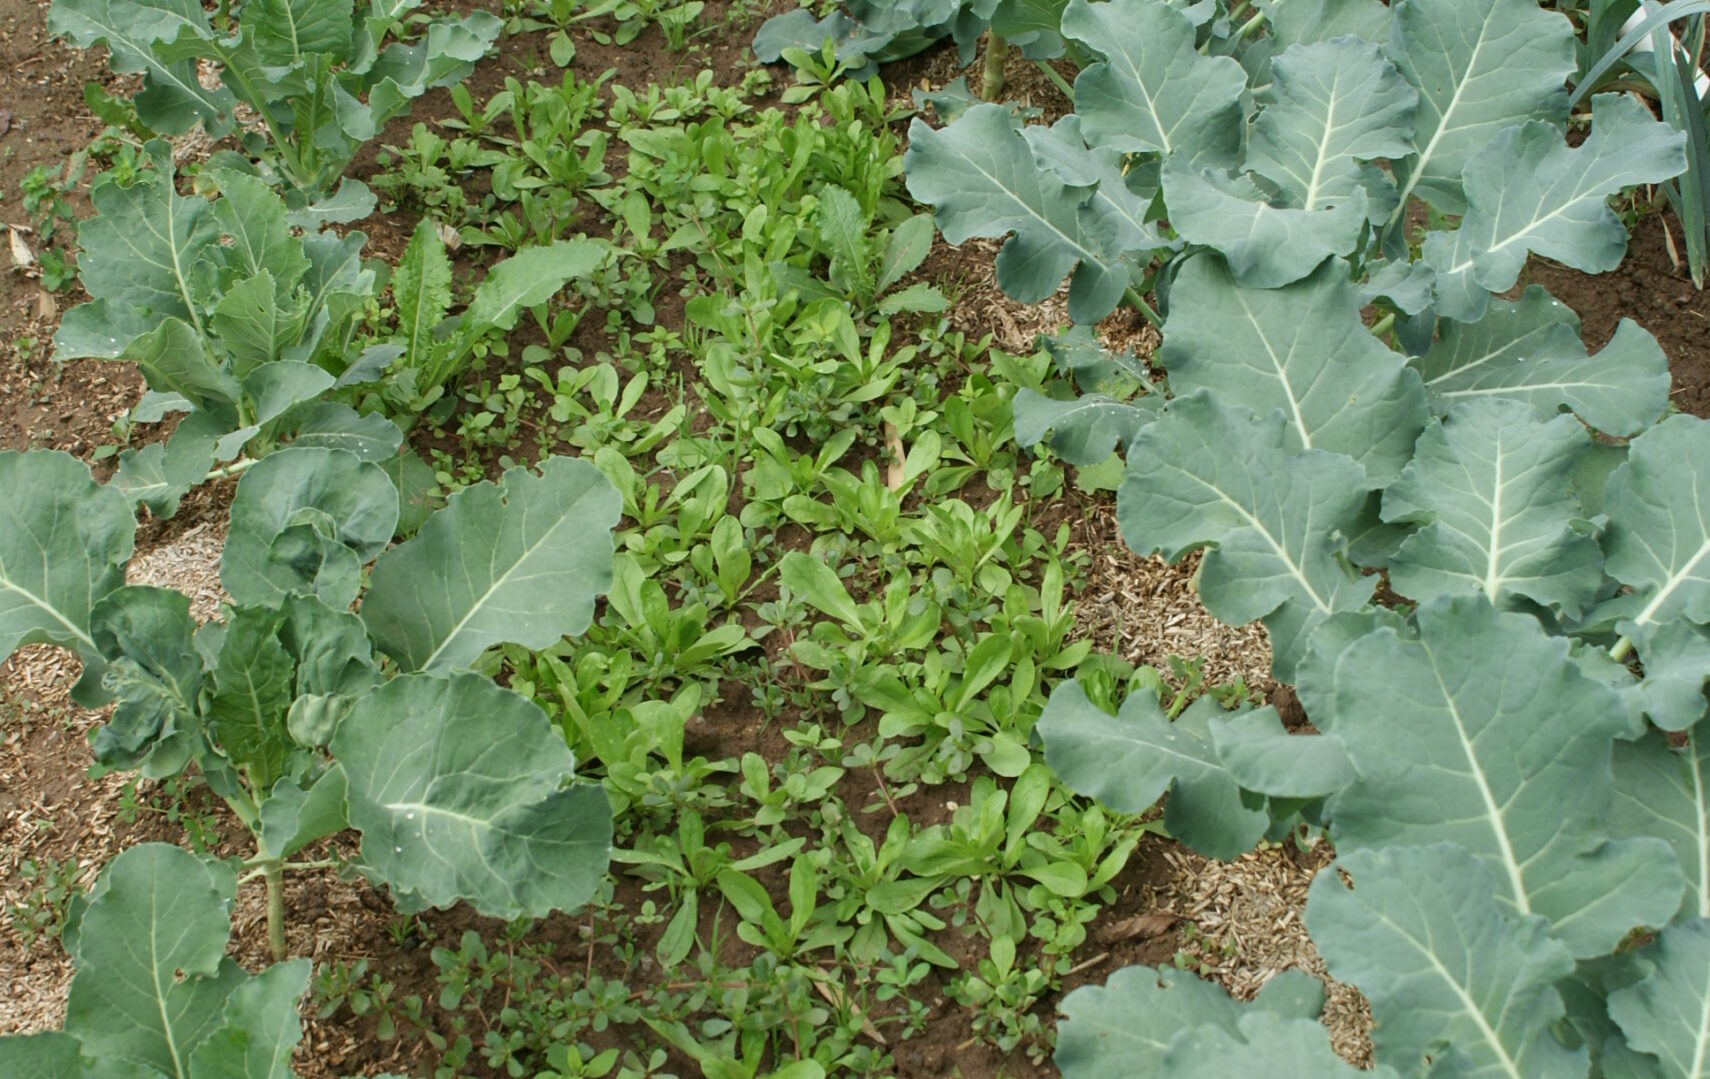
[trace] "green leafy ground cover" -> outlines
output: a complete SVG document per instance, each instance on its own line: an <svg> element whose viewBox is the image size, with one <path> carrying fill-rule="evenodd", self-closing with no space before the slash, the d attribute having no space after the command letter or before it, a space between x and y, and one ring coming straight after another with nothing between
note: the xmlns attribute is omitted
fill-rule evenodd
<svg viewBox="0 0 1710 1079"><path fill-rule="evenodd" d="M303 1009L415 1047L423 1074L787 1076L909 1074L909 1045L948 1023L1018 1071L1054 1056L1066 1076L1342 1070L1316 1021L1323 987L1297 972L1245 1004L1177 969L1130 968L1064 999L1061 1031L1047 1013L1148 833L1227 860L1265 843L1334 844L1305 917L1330 969L1372 1000L1378 1069L1411 1074L1704 1075L1704 862L1710 829L1693 730L1704 713L1702 421L1668 417L1665 357L1636 325L1588 357L1572 315L1539 289L1506 300L1531 251L1595 272L1618 263L1627 235L1609 197L1684 169L1683 137L1631 99L1604 95L1569 121L1573 24L1527 0L1280 5L1269 24L1212 4L1074 0L1034 42L1079 62L1071 115L1048 127L948 92L900 138L905 111L834 55L781 93L764 71L626 86L582 62L645 31L685 47L700 6L535 4L460 20L315 0L222 11L61 0L49 25L147 77L134 103L114 102L74 260L89 303L67 312L54 344L61 361L134 363L150 386L124 431L178 414L170 438L124 448L107 483L63 452L0 453L0 646L62 645L82 659L81 703L112 706L91 743L100 768L137 772L183 808L218 803L242 829L210 851L143 843L115 857L86 896L60 886L27 921L58 933L76 968L61 1031L0 1040L0 1062L19 1075L280 1075L308 1065ZM1125 541L1172 558L1206 547L1195 581L1206 608L1232 625L1265 619L1279 680L1294 683L1319 734L1290 734L1244 685L1205 687L1190 664L1136 670L1073 634L1087 553L1069 545L1075 485L1116 487ZM1085 326L1130 303L1163 323L1154 363L1107 351L1082 328L1015 356L951 328L959 282L923 273L937 229L950 241L1006 236L996 280L1020 302L1045 300L1068 276L1068 315ZM291 958L285 877L338 870L387 896L400 946L433 930L421 912L457 905L504 922L432 943L435 992L399 992L382 961ZM180 592L124 583L139 511L165 517L207 483L232 486L220 580L232 603L199 627ZM226 953L239 889L264 894L271 965L251 973ZM501 28L541 66L478 91L460 81ZM201 163L175 164L164 134L229 131L239 102L260 123ZM367 198L405 222L395 261L365 254ZM437 123L381 126L433 85L451 87ZM343 173L369 141L379 164L361 187ZM751 718L753 750L716 725Z"/></svg>

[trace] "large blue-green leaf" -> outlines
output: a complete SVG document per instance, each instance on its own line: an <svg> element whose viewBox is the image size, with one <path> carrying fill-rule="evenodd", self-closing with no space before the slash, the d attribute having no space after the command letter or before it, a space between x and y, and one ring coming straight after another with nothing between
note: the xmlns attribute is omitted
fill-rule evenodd
<svg viewBox="0 0 1710 1079"><path fill-rule="evenodd" d="M1129 152L1155 152L1207 167L1233 165L1243 132L1241 98L1247 76L1233 58L1202 56L1197 50L1194 24L1184 13L1156 0L1071 0L1063 14L1061 33L1106 59L1084 68L1075 81L1075 105L1089 144Z"/></svg>
<svg viewBox="0 0 1710 1079"><path fill-rule="evenodd" d="M83 50L100 43L109 49L113 71L122 74L144 73L144 90L134 99L139 119L151 129L167 134L181 134L200 122L212 137L219 137L232 127L235 98L227 88L207 89L199 82L195 58L200 52L193 43L215 36L208 15L196 0L55 0L48 13L48 31L56 36L67 36Z"/></svg>
<svg viewBox="0 0 1710 1079"><path fill-rule="evenodd" d="M1460 213L1466 209L1460 178L1469 160L1504 130L1533 118L1559 127L1567 115L1566 81L1575 71L1575 34L1566 16L1540 9L1535 0L1401 0L1395 6L1388 50L1391 60L1420 94L1414 129L1415 154L1395 164L1403 201L1391 219L1398 222L1407 197L1415 192L1446 213Z"/></svg>
<svg viewBox="0 0 1710 1079"><path fill-rule="evenodd" d="M1374 217L1381 221L1392 210L1396 197L1392 181L1371 162L1378 159L1399 159L1410 153L1418 95L1373 43L1345 38L1288 48L1272 60L1274 102L1263 109L1255 122L1245 161L1246 168L1272 182L1285 197L1285 205L1311 212L1342 203L1359 190L1368 197Z"/></svg>
<svg viewBox="0 0 1710 1079"><path fill-rule="evenodd" d="M119 701L106 723L97 729L93 742L95 759L108 767L139 767L153 779L178 773L193 756L200 733L198 702L204 665L194 643L196 625L189 613L189 598L173 589L126 585L107 594L90 612L90 634L101 657L108 663L103 683Z"/></svg>
<svg viewBox="0 0 1710 1079"><path fill-rule="evenodd" d="M1383 519L1423 526L1400 545L1388 567L1395 590L1420 602L1439 595L1482 593L1500 607L1516 596L1559 606L1571 617L1592 600L1602 584L1601 553L1586 529L1576 526L1584 514L1570 486L1576 459L1591 443L1583 425L1572 416L1559 416L1545 423L1526 402L1498 399L1472 399L1452 409L1444 423L1431 425L1419 439L1415 457L1383 495Z"/></svg>
<svg viewBox="0 0 1710 1079"><path fill-rule="evenodd" d="M288 68L323 52L341 60L350 56L354 29L354 0L254 0L240 10L239 29L249 33L249 41L261 63L273 68Z"/></svg>
<svg viewBox="0 0 1710 1079"><path fill-rule="evenodd" d="M125 566L134 550L135 519L125 498L116 490L95 484L86 465L59 451L9 452L0 452L0 656L8 656L24 643L49 642L68 645L92 659L97 651L89 630L90 611L96 602L124 583Z"/></svg>
<svg viewBox="0 0 1710 1079"><path fill-rule="evenodd" d="M1332 256L1350 256L1365 234L1369 201L1364 188L1355 188L1349 196L1314 210L1270 205L1263 192L1250 178L1194 167L1174 157L1162 167L1162 183L1172 225L1186 241L1211 247L1224 256L1235 281L1254 289L1270 289L1298 281Z"/></svg>
<svg viewBox="0 0 1710 1079"><path fill-rule="evenodd" d="M347 774L350 821L363 834L362 857L396 892L436 907L467 899L481 914L508 919L576 908L592 896L606 870L611 838L611 812L604 791L597 783L569 786L574 760L558 731L534 703L473 673L449 676L409 675L396 678L358 703L333 736L332 750Z"/></svg>
<svg viewBox="0 0 1710 1079"><path fill-rule="evenodd" d="M1710 1075L1710 922L1702 917L1668 926L1638 954L1651 967L1643 980L1609 994L1608 1013L1626 1035L1629 1048L1656 1056L1667 1079L1707 1079Z"/></svg>
<svg viewBox="0 0 1710 1079"><path fill-rule="evenodd" d="M1660 838L1612 838L1603 820L1613 801L1612 744L1633 731L1616 691L1586 676L1569 657L1566 639L1548 636L1534 617L1497 612L1483 596L1439 598L1418 608L1416 637L1379 628L1334 658L1334 704L1313 716L1315 724L1343 743L1360 777L1326 808L1339 852L1452 841L1489 867L1497 884L1492 900L1518 915L1541 915L1575 956L1603 955L1635 927L1665 923L1678 906L1684 882L1672 853Z"/></svg>
<svg viewBox="0 0 1710 1079"><path fill-rule="evenodd" d="M243 770L253 788L266 791L285 773L294 748L285 720L295 698L296 662L277 637L281 613L266 607L241 607L230 610L213 669L205 709L210 735L233 766Z"/></svg>
<svg viewBox="0 0 1710 1079"><path fill-rule="evenodd" d="M1270 32L1277 40L1279 49L1305 44L1311 44L1349 36L1381 45L1388 39L1392 16L1391 9L1380 0L1260 0L1257 6L1266 13Z"/></svg>
<svg viewBox="0 0 1710 1079"><path fill-rule="evenodd" d="M1035 727L1045 742L1046 762L1068 787L1123 814L1145 812L1168 791L1165 815L1169 834L1208 857L1232 859L1252 849L1271 824L1268 813L1244 806L1239 786L1218 760L1208 724L1223 711L1210 696L1201 697L1173 721L1161 709L1156 694L1148 690L1130 694L1114 718L1092 703L1072 679L1055 688Z"/></svg>
<svg viewBox="0 0 1710 1079"><path fill-rule="evenodd" d="M195 1047L190 1056L189 1079L295 1079L289 1065L292 1052L302 1036L302 1020L297 1007L308 986L313 963L306 958L276 964L237 986L225 1002L224 1025Z"/></svg>
<svg viewBox="0 0 1710 1079"><path fill-rule="evenodd" d="M169 518L175 514L182 496L203 481L214 464L217 437L225 432L218 419L203 411L183 418L165 442L152 443L138 450L123 450L119 456L119 468L110 482L128 501L145 506L157 517Z"/></svg>
<svg viewBox="0 0 1710 1079"><path fill-rule="evenodd" d="M1252 1002L1237 1002L1217 985L1175 968L1132 966L1115 971L1104 985L1088 985L1064 997L1054 1062L1065 1079L1130 1079L1134 1076L1156 1074L1172 1044L1182 1033L1205 1026L1235 1034L1246 1017L1261 1013L1283 1020L1312 1020L1323 1005L1323 983L1298 970L1284 971L1270 980Z"/></svg>
<svg viewBox="0 0 1710 1079"><path fill-rule="evenodd" d="M89 195L97 213L79 224L79 279L91 298L121 311L140 310L143 320L116 323L132 335L157 325L162 318L176 318L199 326L200 307L192 271L219 242L219 230L206 198L177 195L169 166L143 171L129 187L110 181L96 184ZM128 343L115 332L113 343L99 350L71 333L56 337L57 359L118 356ZM163 143L150 143L151 152L165 152Z"/></svg>
<svg viewBox="0 0 1710 1079"><path fill-rule="evenodd" d="M1611 474L1606 485L1604 508L1610 519L1604 542L1608 573L1632 589L1640 606L1632 621L1639 625L1665 622L1682 616L1701 624L1710 622L1710 422L1679 414L1663 421L1629 444L1627 460Z"/></svg>
<svg viewBox="0 0 1710 1079"><path fill-rule="evenodd" d="M996 263L997 281L1006 294L1023 302L1036 302L1052 294L1072 271L1069 314L1077 322L1095 322L1112 312L1130 283L1130 269L1106 243L1126 226L1123 216L1112 204L1093 202L1093 189L1066 185L1055 172L1041 167L1029 142L1017 129L1008 110L998 105L979 105L967 110L954 123L935 131L917 119L911 124L905 164L909 192L918 200L934 207L936 221L947 242L958 244L975 237L995 238L1014 233L999 252Z"/></svg>
<svg viewBox="0 0 1710 1079"><path fill-rule="evenodd" d="M1299 452L1281 411L1257 418L1244 409L1227 407L1204 391L1187 398L1177 398L1161 418L1142 429L1129 446L1127 471L1117 502L1124 541L1140 554L1161 551L1171 560L1200 547L1210 547L1199 569L1199 594L1212 615L1234 626L1290 608L1295 614L1293 621L1273 627L1273 665L1279 679L1289 680L1312 628L1329 615L1363 606L1376 582L1360 576L1337 557L1336 532L1360 513L1368 483L1359 464L1347 457L1318 450Z"/></svg>
<svg viewBox="0 0 1710 1079"><path fill-rule="evenodd" d="M1467 162L1463 176L1466 211L1457 230L1430 234L1423 245L1422 260L1435 270L1439 312L1451 318L1472 322L1483 316L1490 292L1503 292L1515 283L1530 253L1535 252L1582 271L1598 273L1615 269L1626 252L1627 229L1607 203L1608 197L1626 187L1668 179L1686 168L1683 134L1652 118L1645 106L1626 95L1607 94L1594 97L1592 130L1580 147L1569 147L1556 126L1538 120L1503 132Z"/></svg>
<svg viewBox="0 0 1710 1079"><path fill-rule="evenodd" d="M1672 846L1688 885L1679 912L1687 918L1710 918L1710 749L1703 727L1688 729L1678 750L1664 734L1654 731L1633 742L1616 742L1614 749L1615 796L1607 823L1612 833L1621 836L1657 836Z"/></svg>
<svg viewBox="0 0 1710 1079"><path fill-rule="evenodd" d="M590 462L557 456L544 462L538 477L521 468L511 469L498 484L484 483L453 494L446 507L427 521L415 538L383 554L375 565L361 615L378 645L406 671L444 671L469 665L489 646L503 642L544 649L566 635L582 633L591 620L595 598L609 588L614 547L611 532L621 514L621 496Z"/></svg>
<svg viewBox="0 0 1710 1079"><path fill-rule="evenodd" d="M1574 972L1573 959L1540 917L1515 916L1496 901L1502 890L1497 871L1451 843L1345 853L1312 883L1304 921L1333 978L1358 986L1372 1004L1374 1058L1408 1076L1421 1075L1429 1058L1431 1075L1515 1079L1585 1079L1589 1066L1586 1051L1563 1048L1551 1029L1565 1011L1554 985Z"/></svg>
<svg viewBox="0 0 1710 1079"><path fill-rule="evenodd" d="M1521 399L1546 413L1567 407L1596 429L1617 436L1633 436L1653 424L1666 409L1670 382L1667 359L1653 337L1633 322L1622 319L1607 347L1590 357L1581 339L1578 317L1540 286L1529 286L1518 301L1492 300L1482 319L1469 323L1441 320L1437 340L1414 362L1436 411L1445 412L1457 402L1487 396Z"/></svg>
<svg viewBox="0 0 1710 1079"><path fill-rule="evenodd" d="M1103 394L1090 393L1068 400L1048 398L1032 390L1021 389L1013 400L1015 438L1018 446L1029 447L1045 441L1059 457L1072 464L1085 467L1098 464L1130 441L1135 433L1159 413L1161 399L1148 395L1131 404Z"/></svg>
<svg viewBox="0 0 1710 1079"><path fill-rule="evenodd" d="M66 1008L65 1032L79 1039L87 1057L152 1069L170 1076L189 1076L193 1049L223 1024L228 1001L247 975L226 953L236 881L230 869L168 844L148 843L121 852L105 869L80 920L72 950L76 967Z"/></svg>
<svg viewBox="0 0 1710 1079"><path fill-rule="evenodd" d="M1219 259L1203 255L1189 260L1176 275L1160 359L1169 372L1172 391L1181 396L1208 389L1224 404L1245 407L1260 415L1281 409L1290 446L1349 454L1364 467L1370 486L1379 488L1395 478L1412 455L1414 442L1429 416L1418 377L1406 368L1403 360L1369 333L1359 318L1359 303L1343 263L1331 260L1305 280L1276 290L1238 286Z"/></svg>
<svg viewBox="0 0 1710 1079"><path fill-rule="evenodd" d="M1199 1025L1174 1039L1158 1073L1160 1079L1203 1079L1207 1076L1265 1076L1269 1079L1399 1079L1396 1070L1384 1065L1371 1069L1359 1069L1338 1057L1330 1045L1328 1028L1311 1018L1285 1018L1256 1008L1240 1018L1234 1031L1218 1025Z"/></svg>
<svg viewBox="0 0 1710 1079"><path fill-rule="evenodd" d="M360 588L360 566L376 557L393 536L398 514L398 494L384 470L341 450L294 447L267 456L243 475L232 502L230 527L220 566L221 583L239 604L276 605L291 593L315 594L334 607L349 606Z"/></svg>

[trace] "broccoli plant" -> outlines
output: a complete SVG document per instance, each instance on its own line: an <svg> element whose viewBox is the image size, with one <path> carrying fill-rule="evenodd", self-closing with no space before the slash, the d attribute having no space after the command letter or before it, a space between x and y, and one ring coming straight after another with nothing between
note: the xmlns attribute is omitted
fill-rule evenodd
<svg viewBox="0 0 1710 1079"><path fill-rule="evenodd" d="M1305 922L1331 973L1371 1001L1377 1072L1398 1075L1707 1075L1710 987L1710 810L1702 737L1710 654L1710 422L1667 413L1667 361L1645 330L1624 321L1600 354L1587 355L1574 314L1536 286L1505 299L1532 253L1597 273L1621 262L1627 234L1606 201L1626 186L1663 181L1684 169L1683 137L1628 97L1594 95L1588 116L1568 114L1576 41L1568 19L1529 0L1333 0L1265 6L1266 34L1218 38L1222 7L1147 0L1071 0L1060 30L1092 59L1073 84L1075 113L1050 126L1022 126L1000 105L973 105L939 131L914 122L907 181L951 240L1012 234L997 258L997 280L1016 299L1041 300L1069 277L1069 315L1088 324L1153 290L1164 303L1156 371L1098 351L1081 333L1052 343L1064 381L1016 401L1016 431L1085 465L1126 453L1118 510L1125 542L1141 553L1204 554L1195 582L1206 608L1230 625L1264 620L1278 679L1294 683L1317 734L1288 734L1273 709L1194 708L1173 719L1144 693L1108 716L1072 681L1058 687L1038 724L1048 762L1071 787L1128 811L1167 795L1165 826L1195 850L1225 858L1304 826L1326 829L1339 858L1313 882ZM1069 1079L1119 1074L1210 1076L1253 1070L1354 1074L1330 1052L1311 987L1290 978L1247 1005L1177 972L1136 968L1066 998L1056 1061Z"/></svg>
<svg viewBox="0 0 1710 1079"><path fill-rule="evenodd" d="M55 358L134 361L153 391L133 413L133 419L156 420L168 411L191 411L168 442L122 455L118 486L162 516L173 512L182 493L202 480L215 462L234 459L248 446L259 454L288 438L351 450L376 461L398 450L402 434L388 421L317 400L341 379L364 378L372 363L347 369L345 358L355 319L374 292L375 273L362 265L363 233L293 233L285 203L258 178L216 169L202 177L219 192L215 199L178 194L168 146L157 140L146 147L155 167L139 171L128 185L105 177L90 192L97 213L79 226L80 281L92 300L67 312L55 336Z"/></svg>
<svg viewBox="0 0 1710 1079"><path fill-rule="evenodd" d="M303 847L352 826L362 835L358 868L387 886L406 910L467 901L484 914L509 919L577 907L593 893L606 867L611 828L609 805L600 787L573 784L573 755L538 706L468 669L486 648L505 641L539 649L585 629L609 581L620 499L599 471L583 461L560 457L459 492L408 541L384 552L399 514L399 497L383 469L344 450L293 446L247 470L234 496L220 579L234 601L217 620L198 627L179 592L123 583L136 524L122 493L95 483L81 462L58 452L0 453L0 651L45 641L73 648L85 662L80 699L114 701L111 717L92 737L97 762L159 778L195 770L253 834L256 852L244 868L267 883L270 945L284 959L282 877ZM362 565L375 560L365 590Z"/></svg>
<svg viewBox="0 0 1710 1079"><path fill-rule="evenodd" d="M495 41L503 22L488 12L428 21L417 41L390 40L422 20L411 14L421 0L374 0L360 11L353 0L255 0L239 5L235 18L225 2L212 14L193 0L55 0L48 17L49 30L81 47L107 46L115 72L143 75L143 91L134 99L139 122L162 135L178 135L199 125L214 139L230 134L245 117L236 108L242 104L262 129L241 131L244 150L258 159L261 176L284 187L301 223L359 220L373 210L375 199L360 182L340 178L360 147L427 90L460 82ZM198 79L198 64L213 63L221 78L218 87L207 88ZM253 169L247 156L220 154L215 165Z"/></svg>

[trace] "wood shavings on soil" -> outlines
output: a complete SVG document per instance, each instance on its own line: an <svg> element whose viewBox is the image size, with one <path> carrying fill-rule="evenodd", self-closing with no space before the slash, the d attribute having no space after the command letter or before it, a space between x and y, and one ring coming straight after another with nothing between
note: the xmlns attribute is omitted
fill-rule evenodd
<svg viewBox="0 0 1710 1079"><path fill-rule="evenodd" d="M1177 871L1173 882L1158 896L1162 904L1193 926L1187 950L1197 962L1200 975L1220 984L1237 999L1250 1000L1276 973L1299 968L1326 983L1326 1004L1321 1018L1336 1054L1358 1067L1371 1067L1370 1008L1356 989L1332 980L1308 935L1302 919L1309 885L1316 873L1329 865L1333 854L1325 842L1303 853L1288 846L1271 845L1226 863L1208 859L1176 846L1161 854Z"/></svg>
<svg viewBox="0 0 1710 1079"><path fill-rule="evenodd" d="M0 1034L19 1034L60 1027L72 970L70 960L51 933L29 931L24 914L36 882L27 877L25 867L72 862L78 886L86 891L105 864L128 844L117 819L120 799L127 777L118 773L91 780L86 773L91 760L87 736L104 714L79 708L69 700L69 690L82 672L77 656L57 647L38 645L25 647L0 666Z"/></svg>
<svg viewBox="0 0 1710 1079"><path fill-rule="evenodd" d="M1087 584L1076 600L1076 638L1091 640L1097 650L1109 652L1137 665L1148 664L1168 674L1168 657L1203 658L1207 684L1243 679L1249 689L1268 690L1273 684L1268 636L1261 622L1233 628L1216 620L1200 603L1193 582L1200 559L1195 554L1172 566L1158 556L1140 557L1122 543L1113 502L1102 500L1089 506L1089 513L1075 525L1074 544L1088 555Z"/></svg>

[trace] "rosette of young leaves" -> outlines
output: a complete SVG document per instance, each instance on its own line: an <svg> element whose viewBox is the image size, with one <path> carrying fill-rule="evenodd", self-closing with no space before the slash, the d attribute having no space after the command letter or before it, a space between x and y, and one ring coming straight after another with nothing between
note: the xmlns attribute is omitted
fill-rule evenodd
<svg viewBox="0 0 1710 1079"><path fill-rule="evenodd" d="M1596 597L1603 580L1601 555L1571 484L1578 458L1592 442L1579 420L1566 414L1543 423L1531 406L1521 401L1476 397L1454 407L1444 422L1427 427L1400 478L1383 493L1382 514L1384 521L1422 526L1402 543L1389 562L1390 581L1397 592L1422 602L1439 595L1481 593L1500 607L1519 597L1559 608L1571 618Z"/></svg>
<svg viewBox="0 0 1710 1079"><path fill-rule="evenodd" d="M1227 406L1205 391L1173 401L1162 417L1142 429L1129 446L1126 474L1117 501L1124 541L1137 552L1161 552L1172 561L1195 549L1208 548L1199 570L1198 591L1208 610L1225 623L1237 625L1265 617L1272 632L1273 668L1278 678L1289 681L1313 628L1333 613L1361 608L1370 596L1376 581L1361 577L1337 556L1338 531L1357 518L1369 484L1363 469L1352 458L1320 450L1301 451L1281 410L1256 417L1245 409Z"/></svg>
<svg viewBox="0 0 1710 1079"><path fill-rule="evenodd" d="M1461 178L1466 209L1456 230L1429 234L1422 249L1423 262L1435 271L1438 306L1442 315L1471 322L1483 315L1490 294L1513 286L1530 253L1535 252L1589 273L1614 270L1626 252L1627 229L1607 203L1607 198L1626 187L1668 179L1686 169L1685 135L1652 118L1645 106L1625 95L1606 94L1594 98L1592 130L1580 147L1568 147L1556 125L1538 120L1507 129L1467 161Z"/></svg>
<svg viewBox="0 0 1710 1079"><path fill-rule="evenodd" d="M485 915L509 919L575 908L591 898L605 872L611 843L611 814L606 794L599 785L569 785L575 760L563 739L536 704L486 679L483 675L403 675L362 699L339 726L330 746L348 778L350 822L363 834L363 860L408 903L444 906L465 899Z"/></svg>
<svg viewBox="0 0 1710 1079"><path fill-rule="evenodd" d="M1331 799L1325 808L1339 852L1452 842L1490 868L1497 905L1519 916L1539 915L1576 957L1607 953L1634 927L1667 923L1679 904L1684 882L1673 852L1660 837L1616 834L1610 823L1614 800L1613 743L1636 732L1614 688L1587 676L1569 656L1567 640L1548 636L1534 617L1496 611L1482 595L1439 598L1419 607L1413 632L1380 627L1338 651L1315 651L1309 663L1331 665L1303 680L1331 688L1327 700L1314 701L1313 722L1344 747L1359 777Z"/></svg>
<svg viewBox="0 0 1710 1079"><path fill-rule="evenodd" d="M1159 359L1169 372L1172 391L1182 397L1204 389L1226 405L1246 408L1261 416L1280 409L1290 448L1327 450L1351 456L1365 471L1368 485L1376 489L1395 479L1409 458L1429 415L1418 376L1406 368L1404 360L1371 335L1359 319L1359 305L1342 261L1329 260L1308 278L1280 289L1241 287L1218 257L1204 255L1189 259L1178 272Z"/></svg>
<svg viewBox="0 0 1710 1079"><path fill-rule="evenodd" d="M431 219L421 220L400 261L392 285L398 311L395 360L390 365L394 373L384 388L385 394L410 411L422 411L442 397L446 385L464 371L478 344L494 331L510 331L525 310L544 304L572 281L595 272L609 256L610 247L602 241L579 239L526 248L492 267L461 314L452 317L451 270L445 245Z"/></svg>
<svg viewBox="0 0 1710 1079"><path fill-rule="evenodd" d="M353 0L259 0L241 6L234 26L189 0L55 0L48 17L49 32L70 38L78 47L107 46L115 71L144 74L144 89L136 100L140 121L162 134L180 134L199 124L215 139L233 129L233 106L242 101L262 119L267 137L246 136L247 147L262 156L264 168L288 185L298 225L357 220L373 211L374 199L359 182L345 181L333 197L325 199L361 146L426 90L460 82L495 41L503 22L487 12L431 21L416 42L387 41L410 25L409 13L420 0L375 0L359 13ZM200 86L196 66L204 61L216 65L222 85L213 91Z"/></svg>
<svg viewBox="0 0 1710 1079"><path fill-rule="evenodd" d="M542 463L540 476L519 467L506 472L499 483L484 483L457 491L411 540L384 553L375 565L361 615L379 647L406 671L445 671L470 665L489 646L503 642L544 649L569 634L580 634L591 621L595 598L610 587L614 546L611 533L621 514L621 497L599 469L584 460L556 457Z"/></svg>
<svg viewBox="0 0 1710 1079"><path fill-rule="evenodd" d="M1171 224L1184 239L1221 251L1239 283L1255 287L1277 287L1306 276L1329 256L1351 256L1366 238L1368 221L1383 222L1399 200L1392 180L1371 161L1400 158L1410 153L1417 94L1374 45L1350 37L1287 48L1272 61L1271 101L1258 113L1243 165L1251 176L1197 168L1178 154L1164 164L1163 187Z"/></svg>
<svg viewBox="0 0 1710 1079"><path fill-rule="evenodd" d="M68 311L55 337L56 359L93 358L136 362L154 392L176 406L203 414L181 424L162 450L122 455L119 487L163 513L217 461L233 457L258 436L263 444L330 425L343 431L355 415L342 406L300 409L334 384L354 316L373 290L374 274L359 265L363 234L294 236L282 200L257 179L229 172L214 173L223 195L215 200L177 194L168 147L157 141L147 147L154 164L124 187L109 179L90 193L98 213L79 227L81 281L93 301Z"/></svg>
<svg viewBox="0 0 1710 1079"><path fill-rule="evenodd" d="M1212 983L1175 968L1129 967L1115 972L1105 984L1082 987L1064 997L1054 1062L1066 1079L1123 1079L1136 1075L1196 1076L1210 1074L1243 1074L1251 1069L1234 1065L1247 1054L1278 1042L1290 1045L1300 1042L1302 1051L1316 1055L1329 1049L1326 1030L1314 1021L1324 1003L1324 984L1300 971L1286 971L1270 979L1251 1002L1238 1002ZM1256 1070L1261 1074L1277 1074L1274 1059ZM1326 1069L1312 1075L1343 1075L1326 1061ZM1359 1074L1348 1069L1347 1079Z"/></svg>
<svg viewBox="0 0 1710 1079"><path fill-rule="evenodd" d="M0 1063L9 1075L40 1075L63 1079L116 1075L224 1079L238 1075L289 1077L289 1058L302 1033L297 1004L307 988L311 964L307 959L281 963L251 977L226 954L237 882L230 869L167 844L147 843L123 851L104 870L66 936L75 967L61 1032L0 1039Z"/></svg>
<svg viewBox="0 0 1710 1079"><path fill-rule="evenodd" d="M53 642L76 650L92 669L99 666L99 649L90 629L91 609L124 582L125 567L134 549L135 517L118 491L96 484L85 465L65 453L54 451L0 452L0 657L8 656L22 645Z"/></svg>
<svg viewBox="0 0 1710 1079"><path fill-rule="evenodd" d="M1043 145L1022 134L1009 111L998 105L976 105L937 131L917 119L910 126L910 146L905 159L910 194L935 208L937 225L947 241L957 245L973 237L1010 237L997 256L996 273L1004 292L1026 303L1050 296L1072 272L1068 307L1075 322L1095 322L1112 312L1128 288L1136 263L1164 244L1143 221L1144 203L1109 159L1088 154L1083 145L1075 155L1069 131ZM1072 155L1081 159L1075 170L1065 170L1063 159Z"/></svg>
<svg viewBox="0 0 1710 1079"><path fill-rule="evenodd" d="M238 604L276 605L290 594L315 595L334 608L347 608L359 593L361 567L375 558L391 540L399 514L398 492L383 468L341 450L292 447L263 459L242 476L232 502L227 542L221 558L221 583Z"/></svg>
<svg viewBox="0 0 1710 1079"><path fill-rule="evenodd" d="M1423 1060L1432 1059L1437 1074L1505 1076L1509 1079L1584 1079L1590 1066L1586 1049L1567 1049L1551 1029L1566 1013L1556 985L1575 971L1573 958L1540 917L1514 914L1499 903L1501 873L1452 843L1341 853L1333 870L1319 873L1311 887L1304 921L1333 978L1357 986L1372 1004L1374 1060L1407 1075L1418 1075Z"/></svg>
<svg viewBox="0 0 1710 1079"><path fill-rule="evenodd" d="M1566 407L1597 430L1620 437L1636 435L1660 418L1666 408L1670 382L1667 359L1653 337L1636 324L1623 318L1609 344L1592 357L1581 340L1579 317L1541 287L1529 286L1518 301L1492 299L1482 318L1472 323L1441 319L1437 338L1422 355L1409 361L1420 374L1434 409L1441 415L1460 402L1486 397L1511 398L1527 402L1546 414Z"/></svg>

